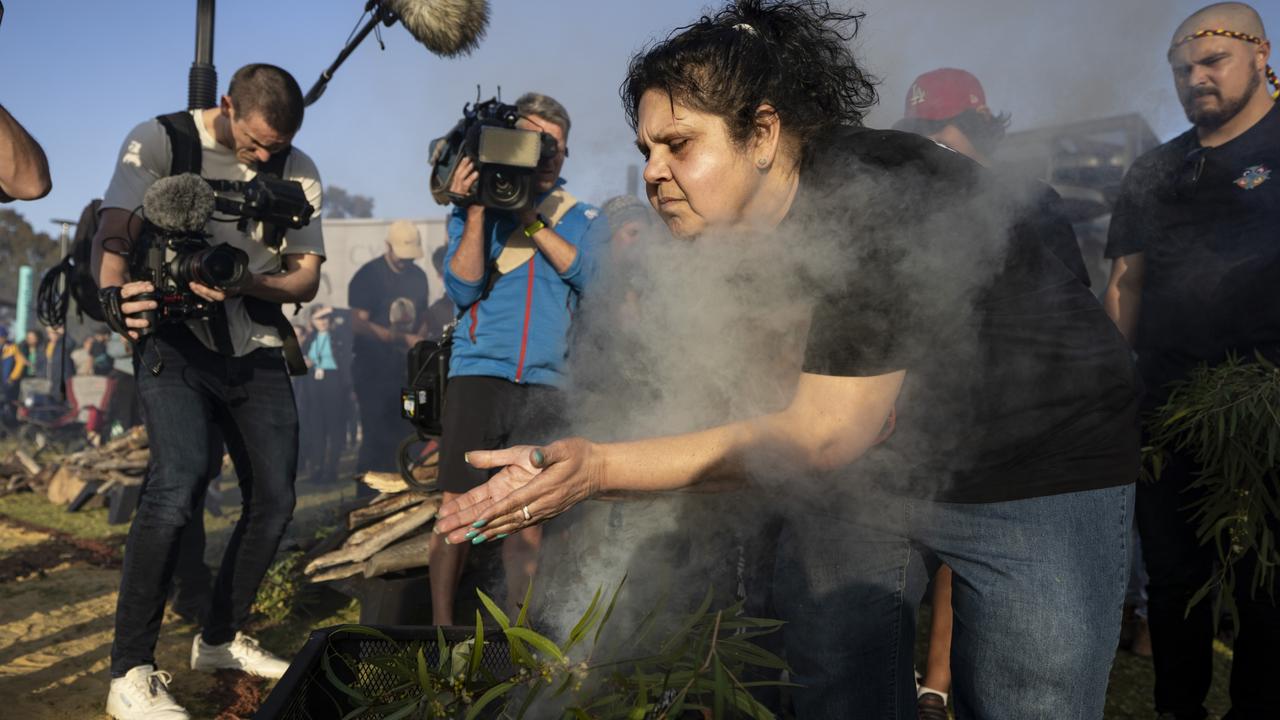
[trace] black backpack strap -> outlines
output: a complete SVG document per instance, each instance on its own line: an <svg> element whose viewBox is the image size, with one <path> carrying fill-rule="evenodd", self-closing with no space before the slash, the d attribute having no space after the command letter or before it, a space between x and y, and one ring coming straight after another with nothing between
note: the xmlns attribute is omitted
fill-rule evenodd
<svg viewBox="0 0 1280 720"><path fill-rule="evenodd" d="M195 120L189 112L182 111L158 116L157 120L165 130L169 138L171 147L171 162L169 175L174 176L186 173L200 174L202 167L202 145Z"/></svg>
<svg viewBox="0 0 1280 720"><path fill-rule="evenodd" d="M251 320L261 325L274 328L283 342L282 350L290 374L296 376L305 375L307 370L296 334L291 323L285 316L281 305L254 297L245 296L241 300Z"/></svg>

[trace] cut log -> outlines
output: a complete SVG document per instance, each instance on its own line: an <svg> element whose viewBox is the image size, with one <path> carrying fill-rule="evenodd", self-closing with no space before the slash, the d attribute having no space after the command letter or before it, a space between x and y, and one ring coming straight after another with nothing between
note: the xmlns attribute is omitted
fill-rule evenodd
<svg viewBox="0 0 1280 720"><path fill-rule="evenodd" d="M413 492L406 492L388 496L385 500L373 502L364 507L351 511L348 516L348 528L353 530L369 522L395 513L426 500L428 496L424 494Z"/></svg>
<svg viewBox="0 0 1280 720"><path fill-rule="evenodd" d="M331 569L317 574L310 578L310 581L315 583L326 582L350 577L361 573L364 567L363 563L356 562Z"/></svg>
<svg viewBox="0 0 1280 720"><path fill-rule="evenodd" d="M146 460L138 461L123 459L105 459L90 465L93 469L101 472L118 471L138 474L146 470L148 464Z"/></svg>
<svg viewBox="0 0 1280 720"><path fill-rule="evenodd" d="M21 464L28 474L34 477L40 474L42 468L32 457L20 448L13 453L13 457Z"/></svg>
<svg viewBox="0 0 1280 720"><path fill-rule="evenodd" d="M78 496L85 486L87 479L80 469L62 465L50 480L47 495L50 502L61 505L69 503Z"/></svg>
<svg viewBox="0 0 1280 720"><path fill-rule="evenodd" d="M389 493L401 493L406 491L410 488L399 473L369 471L360 480L369 487L380 492Z"/></svg>
<svg viewBox="0 0 1280 720"><path fill-rule="evenodd" d="M379 534L387 527L402 521L411 514L419 502L389 516L385 519L352 532L343 545L358 545ZM433 499L433 500L438 507L438 500ZM421 496L425 501L427 497Z"/></svg>
<svg viewBox="0 0 1280 720"><path fill-rule="evenodd" d="M394 515L394 522L385 521L369 528L378 530L358 544L351 544L350 539L342 548L318 557L311 561L304 570L308 576L322 569L339 565L349 562L362 562L391 544L430 522L438 508L438 502L432 500L420 504L404 512L402 517Z"/></svg>
<svg viewBox="0 0 1280 720"><path fill-rule="evenodd" d="M375 577L388 573L413 568L428 566L428 550L432 535L428 532L413 536L375 554L364 563L364 577L369 578Z"/></svg>

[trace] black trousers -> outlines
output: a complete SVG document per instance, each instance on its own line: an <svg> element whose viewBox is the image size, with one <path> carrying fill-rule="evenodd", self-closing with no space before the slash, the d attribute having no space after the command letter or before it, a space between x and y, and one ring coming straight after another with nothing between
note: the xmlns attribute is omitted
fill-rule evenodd
<svg viewBox="0 0 1280 720"><path fill-rule="evenodd" d="M357 462L357 472L376 471L393 472L397 467L396 455L400 442L412 433L414 429L400 416L400 395L405 379L405 371L401 368L357 358L352 371L352 381L359 406L362 439ZM361 492L371 492L361 483Z"/></svg>
<svg viewBox="0 0 1280 720"><path fill-rule="evenodd" d="M315 414L313 427L315 434L312 450L315 454L316 475L321 482L332 482L337 480L342 454L346 447L348 417L351 413L351 388L345 372L337 371L325 372L322 378L315 378L313 370L311 408Z"/></svg>
<svg viewBox="0 0 1280 720"><path fill-rule="evenodd" d="M227 358L207 349L182 326L170 326L149 342L165 364L157 377L134 361L152 459L126 545L111 657L112 676L119 677L138 665L152 664L167 594L178 561L184 533L207 488L210 446L220 432L235 464L244 509L231 535L213 587L211 605L202 631L206 643L228 643L247 619L259 585L269 567L292 516L297 455L298 423L292 388L280 351L262 349L240 358Z"/></svg>
<svg viewBox="0 0 1280 720"><path fill-rule="evenodd" d="M1201 545L1196 536L1196 525L1187 506L1200 497L1189 489L1198 466L1188 456L1172 456L1157 483L1139 482L1136 500L1136 515L1148 577L1148 620L1151 633L1155 674L1155 705L1158 713L1172 713L1180 720L1198 720L1207 716L1204 704L1211 682L1215 623L1210 599L1206 598L1188 611L1188 604L1195 592L1213 575L1218 552L1213 544ZM1235 596L1240 619L1240 631L1236 638L1230 685L1232 708L1227 720L1275 719L1278 705L1274 688L1274 671L1280 659L1280 609L1265 590L1253 591L1253 574L1257 554L1251 554L1237 563Z"/></svg>

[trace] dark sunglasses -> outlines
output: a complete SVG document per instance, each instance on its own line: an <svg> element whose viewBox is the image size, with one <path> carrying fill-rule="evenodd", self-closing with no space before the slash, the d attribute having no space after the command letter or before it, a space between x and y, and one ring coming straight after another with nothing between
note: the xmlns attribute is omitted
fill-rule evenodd
<svg viewBox="0 0 1280 720"><path fill-rule="evenodd" d="M1192 198L1203 174L1209 149L1205 147L1197 147L1186 155L1176 181L1175 193L1179 199L1184 200Z"/></svg>

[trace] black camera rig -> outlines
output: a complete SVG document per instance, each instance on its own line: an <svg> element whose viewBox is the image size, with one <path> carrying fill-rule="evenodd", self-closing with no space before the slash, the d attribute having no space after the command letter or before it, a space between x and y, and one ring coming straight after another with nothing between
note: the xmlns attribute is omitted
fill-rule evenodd
<svg viewBox="0 0 1280 720"><path fill-rule="evenodd" d="M431 191L437 202L463 204L478 203L488 208L510 210L527 206L531 202L533 176L540 162L554 156L557 150L557 140L547 133L515 128L520 114L516 106L501 103L499 99L494 98L487 101L464 105L463 117L446 136L433 140L430 146L431 178ZM471 159L480 174L469 195L459 196L449 191L450 182L460 159L465 156Z"/></svg>

